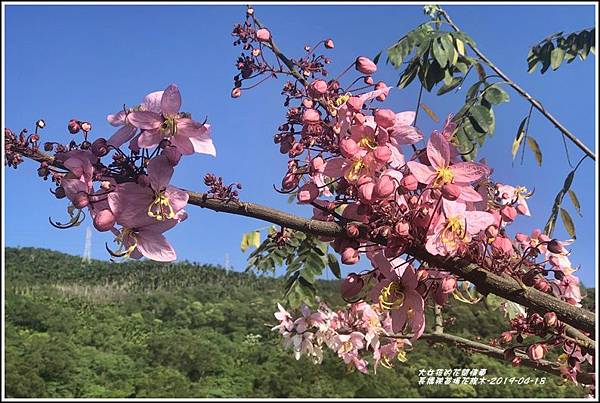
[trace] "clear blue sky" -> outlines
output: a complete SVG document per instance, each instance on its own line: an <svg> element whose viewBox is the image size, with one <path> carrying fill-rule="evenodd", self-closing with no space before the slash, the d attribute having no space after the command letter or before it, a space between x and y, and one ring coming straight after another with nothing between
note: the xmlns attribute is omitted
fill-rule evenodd
<svg viewBox="0 0 600 403"><path fill-rule="evenodd" d="M199 121L208 115L218 153L217 159L199 154L182 161L172 183L190 189L203 190L202 176L209 171L223 176L226 182L240 181L244 186L241 198L309 216L309 209L287 204L287 197L274 193L272 184L279 184L287 162L271 139L285 112L279 93L281 82L269 82L235 100L229 97L239 49L232 46L231 27L244 18L244 5L203 6L13 6L6 6L5 23L6 47L5 126L17 131L43 117L47 123L43 139L69 142L66 124L71 117L93 122L93 136L110 136L113 131L104 117L118 110L122 104L135 105L148 92L164 89L170 83L178 83L183 97L183 110L192 112ZM595 148L595 58L562 66L557 72L527 75L525 58L529 47L549 34L560 31L570 32L595 25L593 6L515 6L455 5L446 7L456 23L474 38L481 49L513 79L539 99L555 116L591 147ZM256 5L256 13L274 34L278 44L291 56L301 54L303 46L331 36L335 42L331 71L340 71L359 55L373 56L425 19L421 6L266 6ZM569 170L557 130L535 113L529 132L538 139L544 154L544 165L540 170L530 154L523 166L510 167L510 149L519 121L526 115L529 105L511 91L511 102L496 107L496 134L480 152L495 169L495 180L524 185L537 191L530 203L532 218L521 218L512 229L526 231L544 225L555 195ZM76 229L58 230L48 225L48 216L64 222L67 202L55 200L48 191L51 185L36 177L36 163L26 162L16 171L6 170L6 246L39 246L79 255L83 251L85 230L89 222ZM227 253L235 269L244 269L246 255L239 252L241 233L268 225L256 220L190 207L190 219L167 234L181 259L223 264ZM580 169L573 184L582 204L583 219L573 213L578 235L572 262L583 265L579 275L588 286L595 282L594 252L595 248L594 166L589 159ZM464 91L441 97L425 93L424 100L440 117L458 110L464 101ZM414 108L418 88L415 83L405 90L395 90L388 99L390 108L400 111ZM107 259L104 244L110 237L94 231L92 257ZM392 67L381 64L377 77L394 86L399 74ZM427 133L437 126L423 113L417 124ZM555 236L568 237L560 224ZM580 155L577 149L569 146L572 155Z"/></svg>

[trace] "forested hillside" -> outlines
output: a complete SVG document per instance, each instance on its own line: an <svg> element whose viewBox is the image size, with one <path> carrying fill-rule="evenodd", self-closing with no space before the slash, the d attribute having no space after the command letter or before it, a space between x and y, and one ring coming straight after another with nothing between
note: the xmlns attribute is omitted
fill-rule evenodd
<svg viewBox="0 0 600 403"><path fill-rule="evenodd" d="M562 384L560 378L526 368L514 368L507 364L453 347L418 342L404 365L398 361L394 369L379 368L376 375L350 372L341 360L328 353L321 365L314 365L303 357L297 362L290 351L282 349L278 335L269 328L276 323L273 314L284 287L281 280L185 262L167 265L148 262L117 264L98 261L83 265L81 258L34 248L6 248L6 362L6 396L15 397L417 397L562 397L582 397L585 393L582 388ZM501 312L489 308L483 303L472 305L452 301L448 316L456 319L447 331L486 342L507 328ZM418 385L418 370L430 368L486 368L488 377L547 377L546 384L512 385ZM332 301L343 302L337 296L338 282L320 281L317 285L320 294Z"/></svg>

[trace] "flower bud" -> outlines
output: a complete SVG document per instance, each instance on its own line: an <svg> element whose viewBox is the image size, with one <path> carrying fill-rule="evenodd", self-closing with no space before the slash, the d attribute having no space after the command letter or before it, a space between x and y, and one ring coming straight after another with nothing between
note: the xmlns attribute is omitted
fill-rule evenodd
<svg viewBox="0 0 600 403"><path fill-rule="evenodd" d="M313 109L306 109L303 114L302 116L302 120L303 124L315 124L319 122L320 120L320 114L317 110Z"/></svg>
<svg viewBox="0 0 600 403"><path fill-rule="evenodd" d="M377 146L373 151L373 155L377 161L381 163L385 163L388 162L391 157L392 153L389 147L385 146Z"/></svg>
<svg viewBox="0 0 600 403"><path fill-rule="evenodd" d="M308 98L305 98L302 102L303 106L308 109L313 108L314 104L313 100Z"/></svg>
<svg viewBox="0 0 600 403"><path fill-rule="evenodd" d="M364 104L364 102L361 98L354 96L352 97L351 97L347 100L346 104L348 108L351 112L359 112L362 108Z"/></svg>
<svg viewBox="0 0 600 403"><path fill-rule="evenodd" d="M355 63L355 67L358 71L362 73L362 74L371 75L377 71L377 67L375 63L368 58L363 56L361 56L356 59Z"/></svg>
<svg viewBox="0 0 600 403"><path fill-rule="evenodd" d="M500 209L500 214L504 221L512 222L516 217L517 215L517 212L515 208L507 205L507 206L502 207L501 211Z"/></svg>
<svg viewBox="0 0 600 403"><path fill-rule="evenodd" d="M510 331L506 331L502 333L501 332L500 342L503 343L510 343L512 340L512 334Z"/></svg>
<svg viewBox="0 0 600 403"><path fill-rule="evenodd" d="M358 296L362 290L364 286L364 282L361 276L354 273L351 273L344 279L341 285L341 291L342 297L346 300L351 300Z"/></svg>
<svg viewBox="0 0 600 403"><path fill-rule="evenodd" d="M366 183L359 187L358 194L359 199L362 203L366 204L370 204L372 202L373 196L374 185L371 181L370 183Z"/></svg>
<svg viewBox="0 0 600 403"><path fill-rule="evenodd" d="M346 227L346 233L349 238L355 238L359 236L360 235L360 231L359 227L355 224L348 224Z"/></svg>
<svg viewBox="0 0 600 403"><path fill-rule="evenodd" d="M544 316L544 322L547 327L552 328L556 326L558 322L558 319L556 313L552 312L547 312Z"/></svg>
<svg viewBox="0 0 600 403"><path fill-rule="evenodd" d="M398 235L404 236L408 235L410 227L408 223L404 222L400 222L396 224L395 229Z"/></svg>
<svg viewBox="0 0 600 403"><path fill-rule="evenodd" d="M317 98L327 93L328 89L328 86L325 80L316 80L309 84L308 89L309 95L314 98Z"/></svg>
<svg viewBox="0 0 600 403"><path fill-rule="evenodd" d="M456 200L460 197L461 191L460 187L458 185L451 183L447 183L442 186L441 191L441 195L446 199L452 201Z"/></svg>
<svg viewBox="0 0 600 403"><path fill-rule="evenodd" d="M305 204L310 203L316 199L319 195L319 190L317 186L314 182L308 182L300 188L297 195L297 199L299 203Z"/></svg>
<svg viewBox="0 0 600 403"><path fill-rule="evenodd" d="M96 229L101 232L109 231L116 223L116 219L112 211L108 209L104 209L96 214L93 220L93 224Z"/></svg>
<svg viewBox="0 0 600 403"><path fill-rule="evenodd" d="M550 286L546 280L541 276L536 276L538 277L534 278L534 282L533 287L540 291L545 292L549 290Z"/></svg>
<svg viewBox="0 0 600 403"><path fill-rule="evenodd" d="M91 131L92 127L90 123L88 122L81 122L80 126L81 128L84 132L88 132Z"/></svg>
<svg viewBox="0 0 600 403"><path fill-rule="evenodd" d="M544 345L537 343L529 346L527 350L527 354L530 359L535 361L539 361L543 358L545 354L545 350Z"/></svg>
<svg viewBox="0 0 600 403"><path fill-rule="evenodd" d="M344 138L339 142L341 154L346 158L351 159L358 153L360 148L354 140L350 138Z"/></svg>
<svg viewBox="0 0 600 403"><path fill-rule="evenodd" d="M256 31L256 38L258 41L265 42L269 41L271 39L271 35L268 29L264 28L262 28Z"/></svg>
<svg viewBox="0 0 600 403"><path fill-rule="evenodd" d="M72 201L74 206L79 209L85 208L89 204L89 200L88 195L84 192L78 192L74 197Z"/></svg>
<svg viewBox="0 0 600 403"><path fill-rule="evenodd" d="M321 172L325 164L325 162L322 157L318 156L314 158L310 161L310 163L311 167L314 171Z"/></svg>
<svg viewBox="0 0 600 403"><path fill-rule="evenodd" d="M402 187L405 191L412 191L416 190L418 186L418 182L415 176L411 174L410 174L403 177L400 183Z"/></svg>
<svg viewBox="0 0 600 403"><path fill-rule="evenodd" d="M328 49L333 49L334 47L334 43L332 39L327 39L326 41L325 39L324 46Z"/></svg>
<svg viewBox="0 0 600 403"><path fill-rule="evenodd" d="M374 82L372 77L370 76L365 76L363 80L365 84L369 85L373 85Z"/></svg>
<svg viewBox="0 0 600 403"><path fill-rule="evenodd" d="M519 366L521 364L522 360L522 358L521 357L517 357L515 356L511 361L512 366L515 367Z"/></svg>
<svg viewBox="0 0 600 403"><path fill-rule="evenodd" d="M343 264L350 265L356 264L360 259L359 253L358 253L357 249L350 247L346 247L343 251L341 256L341 260Z"/></svg>
<svg viewBox="0 0 600 403"><path fill-rule="evenodd" d="M65 189L61 186L59 186L55 189L54 194L57 199L61 199L65 197L66 196Z"/></svg>
<svg viewBox="0 0 600 403"><path fill-rule="evenodd" d="M237 98L241 96L241 88L237 87L235 87L231 92L231 97L233 98Z"/></svg>
<svg viewBox="0 0 600 403"><path fill-rule="evenodd" d="M255 48L252 50L252 54L254 57L258 57L261 53L261 52L260 48Z"/></svg>
<svg viewBox="0 0 600 403"><path fill-rule="evenodd" d="M283 190L288 191L289 191L295 188L299 184L299 180L298 175L296 175L292 173L287 173L289 174L286 174L282 181L282 186Z"/></svg>
<svg viewBox="0 0 600 403"><path fill-rule="evenodd" d="M396 119L396 114L392 110L388 109L377 109L374 114L374 119L377 124L381 127L386 128L386 129L394 126Z"/></svg>
<svg viewBox="0 0 600 403"><path fill-rule="evenodd" d="M451 276L450 276L443 278L441 285L441 292L445 294L448 294L452 292L456 289L456 286L457 282L455 278Z"/></svg>
<svg viewBox="0 0 600 403"><path fill-rule="evenodd" d="M529 237L526 235L522 233L517 233L515 236L515 238L518 242L523 243L525 243L529 241Z"/></svg>
<svg viewBox="0 0 600 403"><path fill-rule="evenodd" d="M373 193L375 197L381 199L386 198L392 194L393 194L396 189L396 185L394 181L390 176L386 175L382 175L377 182L377 184L375 185Z"/></svg>
<svg viewBox="0 0 600 403"><path fill-rule="evenodd" d="M107 143L106 139L102 138L97 138L92 144L91 149L92 153L98 157L102 157L108 154L108 150Z"/></svg>
<svg viewBox="0 0 600 403"><path fill-rule="evenodd" d="M562 243L555 239L553 239L548 243L547 247L548 251L555 254L559 254L563 252L563 248Z"/></svg>
<svg viewBox="0 0 600 403"><path fill-rule="evenodd" d="M36 127L41 128L39 129L43 129L44 128L46 124L44 120L42 119L38 119L40 120L36 121Z"/></svg>
<svg viewBox="0 0 600 403"><path fill-rule="evenodd" d="M81 127L78 121L73 119L71 119L68 124L68 129L71 134L75 134L79 132L81 129Z"/></svg>

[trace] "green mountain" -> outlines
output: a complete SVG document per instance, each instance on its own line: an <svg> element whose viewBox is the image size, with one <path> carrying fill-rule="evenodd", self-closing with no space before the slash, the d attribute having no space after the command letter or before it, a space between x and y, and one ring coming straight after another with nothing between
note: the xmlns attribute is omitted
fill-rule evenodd
<svg viewBox="0 0 600 403"><path fill-rule="evenodd" d="M305 358L295 360L291 352L280 347L280 338L269 328L276 323L273 314L284 289L282 280L252 274L227 271L217 267L190 263L164 264L141 262L115 264L99 261L83 264L81 258L36 248L7 248L5 265L6 395L11 397L394 397L581 397L585 395L583 388L564 383L557 377L526 368L514 368L505 363L451 346L418 342L405 364L398 362L393 369L379 368L377 374L365 375L350 371L340 359L328 352L322 365L315 365ZM506 321L498 311L487 308L484 304L470 305L452 301L446 317L453 321L446 331L485 342L506 329ZM418 370L437 369L487 369L487 376L515 380L495 385L418 385ZM341 305L336 281L319 281L316 286L321 296ZM532 379L529 384L516 384L520 377Z"/></svg>

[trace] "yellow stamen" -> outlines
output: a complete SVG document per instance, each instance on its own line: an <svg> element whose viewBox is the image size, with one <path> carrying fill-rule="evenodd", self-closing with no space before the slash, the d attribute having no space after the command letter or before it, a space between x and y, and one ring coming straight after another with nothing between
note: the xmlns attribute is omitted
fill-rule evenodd
<svg viewBox="0 0 600 403"><path fill-rule="evenodd" d="M168 137L175 136L177 131L177 124L175 119L171 117L165 119L160 128L161 133L164 135Z"/></svg>
<svg viewBox="0 0 600 403"><path fill-rule="evenodd" d="M124 251L120 248L117 253L122 255L125 258L129 258L130 256L137 247L138 241L135 233L133 229L127 228L123 228L121 232L116 237L116 242L121 245L121 247L125 246L127 237L130 237L134 242Z"/></svg>
<svg viewBox="0 0 600 403"><path fill-rule="evenodd" d="M362 159L353 162L349 170L345 173L345 178L350 181L354 181L358 179L362 170L365 165Z"/></svg>
<svg viewBox="0 0 600 403"><path fill-rule="evenodd" d="M458 243L466 242L466 230L464 222L462 219L456 216L451 216L453 217L448 217L446 225L441 233L441 238L442 242L452 248L456 247Z"/></svg>
<svg viewBox="0 0 600 403"><path fill-rule="evenodd" d="M454 179L454 175L449 167L443 167L437 169L437 174L433 184L434 187L440 187L446 184L452 183Z"/></svg>
<svg viewBox="0 0 600 403"><path fill-rule="evenodd" d="M358 142L358 145L363 148L367 148L374 149L377 147L377 144L372 138L365 136Z"/></svg>
<svg viewBox="0 0 600 403"><path fill-rule="evenodd" d="M397 309L401 307L405 299L405 295L401 290L399 284L395 282L390 282L381 292L379 296L379 305L382 310L386 310Z"/></svg>
<svg viewBox="0 0 600 403"><path fill-rule="evenodd" d="M175 213L171 205L169 200L164 191L162 191L157 193L155 198L153 202L148 206L147 212L148 216L155 218L159 221L170 219L175 217Z"/></svg>

